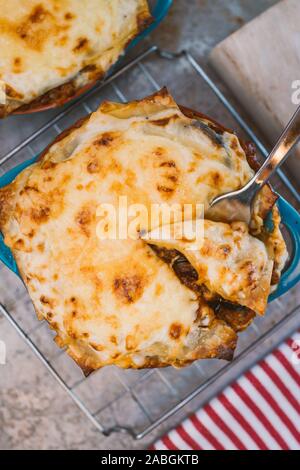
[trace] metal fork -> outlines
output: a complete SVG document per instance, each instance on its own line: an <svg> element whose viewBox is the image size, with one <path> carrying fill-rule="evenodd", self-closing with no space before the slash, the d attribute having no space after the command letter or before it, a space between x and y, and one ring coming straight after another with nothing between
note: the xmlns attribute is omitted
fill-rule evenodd
<svg viewBox="0 0 300 470"><path fill-rule="evenodd" d="M236 220L250 223L253 206L258 193L264 185L279 167L287 158L290 152L299 140L300 136L300 105L277 142L275 146L262 166L249 182L242 188L236 191L226 193L213 199L207 212L206 217L218 221L224 221L228 222Z"/></svg>

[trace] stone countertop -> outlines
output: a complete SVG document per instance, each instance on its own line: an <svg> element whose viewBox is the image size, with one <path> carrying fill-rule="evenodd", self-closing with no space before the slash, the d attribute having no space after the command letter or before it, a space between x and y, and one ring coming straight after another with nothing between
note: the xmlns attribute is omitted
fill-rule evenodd
<svg viewBox="0 0 300 470"><path fill-rule="evenodd" d="M39 360L26 345L6 319L0 316L0 340L5 341L7 348L7 361L5 366L0 366L0 449L122 449L145 448L164 431L172 426L178 420L178 416L173 417L142 440L136 441L125 434L116 434L106 437L99 433L48 372ZM188 0L175 0L168 16L158 30L153 33L147 42L157 44L164 48L171 50L189 49L200 62L206 62L207 55L213 46L243 24L277 2L273 0ZM16 281L6 268L0 267L0 302L15 310L17 316L23 316L31 306L21 282ZM197 399L182 412L183 417L191 409L197 407ZM14 298L9 297L9 290L13 282L14 288ZM9 124L9 119L0 129L0 134ZM222 110L220 110L220 121L222 118Z"/></svg>

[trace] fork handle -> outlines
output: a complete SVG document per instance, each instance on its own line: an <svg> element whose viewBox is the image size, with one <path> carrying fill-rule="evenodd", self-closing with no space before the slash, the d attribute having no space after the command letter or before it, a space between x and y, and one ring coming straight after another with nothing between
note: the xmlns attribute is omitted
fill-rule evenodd
<svg viewBox="0 0 300 470"><path fill-rule="evenodd" d="M279 167L285 161L293 147L296 145L299 140L300 136L300 106L299 106L278 140L275 146L268 157L255 176L252 181L256 187L258 189L263 186Z"/></svg>

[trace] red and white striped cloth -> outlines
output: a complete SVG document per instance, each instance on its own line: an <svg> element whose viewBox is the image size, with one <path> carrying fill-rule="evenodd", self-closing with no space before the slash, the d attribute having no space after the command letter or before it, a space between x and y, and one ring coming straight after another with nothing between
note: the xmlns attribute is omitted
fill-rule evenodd
<svg viewBox="0 0 300 470"><path fill-rule="evenodd" d="M201 409L155 443L151 448L157 450L290 450L300 450L300 335L297 333L248 371L235 382L226 388L220 395L213 399Z"/></svg>

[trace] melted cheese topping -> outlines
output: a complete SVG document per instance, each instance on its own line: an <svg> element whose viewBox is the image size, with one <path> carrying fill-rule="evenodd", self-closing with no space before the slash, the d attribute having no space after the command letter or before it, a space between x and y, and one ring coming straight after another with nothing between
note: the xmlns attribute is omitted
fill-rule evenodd
<svg viewBox="0 0 300 470"><path fill-rule="evenodd" d="M0 228L13 252L24 280L40 317L45 318L56 332L59 346L66 346L69 354L85 369L95 369L107 364L116 364L122 367L144 367L170 365L183 365L201 357L231 357L236 343L236 334L200 296L181 283L170 267L161 260L142 239L99 240L96 233L97 223L97 209L100 203L110 203L118 210L119 196L127 196L129 204L143 204L149 211L151 203L204 204L206 208L211 198L225 191L239 188L253 175L237 137L227 131L217 138L199 120L199 125L182 113L165 89L158 93L141 101L127 104L105 103L81 125L48 149L39 161L22 172L10 186L0 190ZM261 278L270 265L263 243L248 235L210 223L209 228L210 254L190 260L196 268L205 265L207 269L206 276L198 279L223 296L247 306L240 294L244 292L248 296L246 281L253 287L249 272L243 271L241 264L247 261L251 252L255 269L262 268ZM219 274L226 262L215 255L224 237L233 252L230 258L228 276L220 283ZM238 298L230 287L235 268L241 272L236 277ZM184 251L184 246L178 245L178 249Z"/></svg>
<svg viewBox="0 0 300 470"><path fill-rule="evenodd" d="M28 103L52 89L74 79L77 89L104 74L116 60L130 39L140 31L151 17L145 0L13 0L0 0L0 80L6 84L7 101L6 106L8 112L24 103Z"/></svg>

